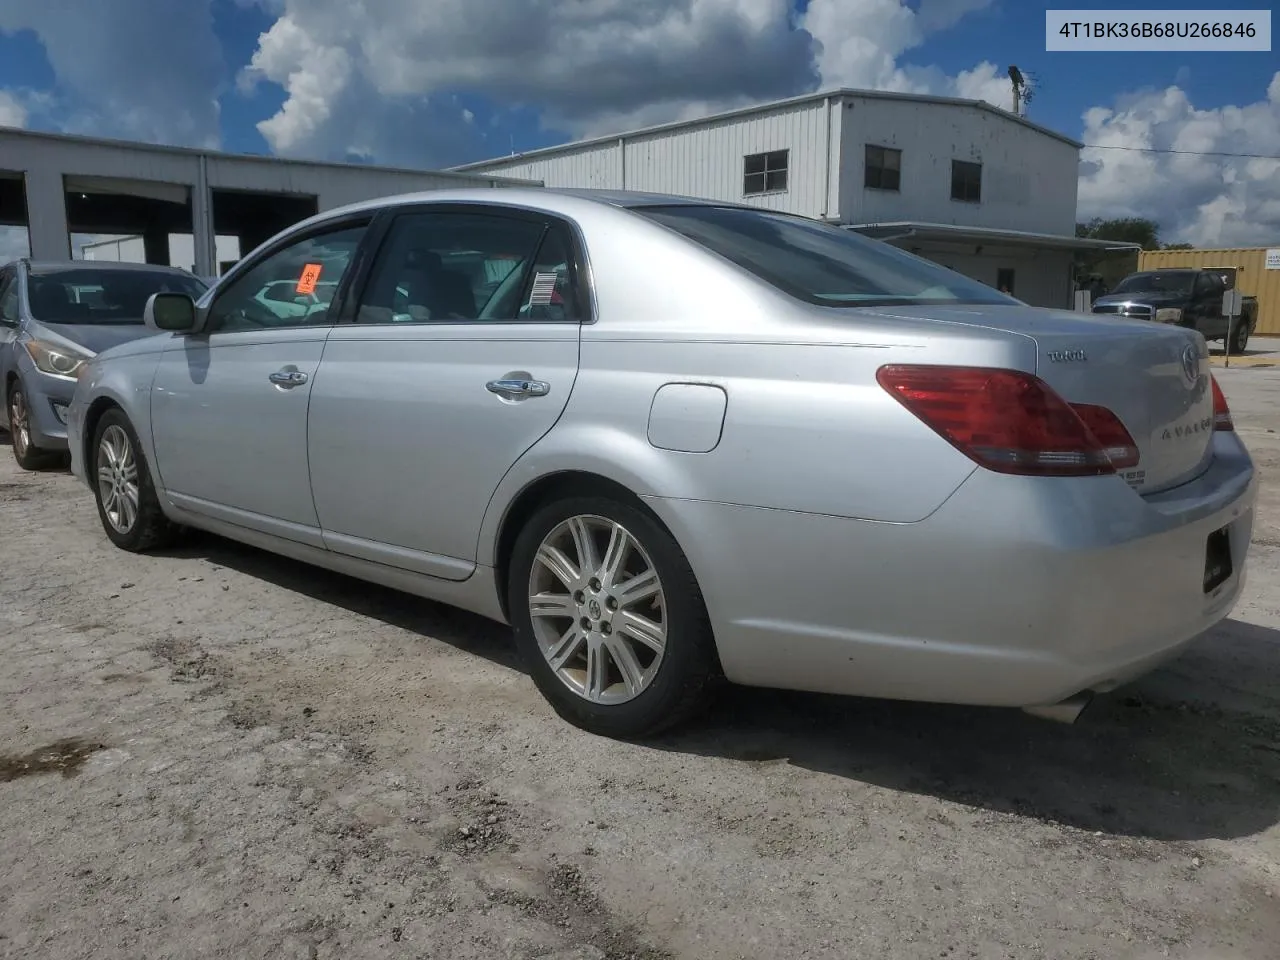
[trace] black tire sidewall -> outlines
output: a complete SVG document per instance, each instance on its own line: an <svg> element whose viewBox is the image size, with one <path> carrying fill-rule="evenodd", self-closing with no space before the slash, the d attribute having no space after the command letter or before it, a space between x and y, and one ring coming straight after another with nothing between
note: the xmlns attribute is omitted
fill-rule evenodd
<svg viewBox="0 0 1280 960"><path fill-rule="evenodd" d="M657 732L682 719L712 673L710 630L702 597L684 554L669 533L643 511L607 498L578 496L558 501L539 509L524 526L512 549L508 590L508 610L517 648L538 689L564 719L592 732L621 739L642 737ZM667 638L662 662L651 685L633 701L605 706L588 702L567 688L553 671L540 650L529 613L527 591L535 553L545 537L558 523L577 515L597 515L620 523L636 538L656 568L664 592Z"/></svg>
<svg viewBox="0 0 1280 960"><path fill-rule="evenodd" d="M54 458L50 452L36 447L31 440L31 407L23 386L20 380L15 380L6 392L4 397L6 421L8 422L11 448L15 460L20 468L26 470L37 470L50 464ZM27 414L27 446L23 455L18 453L16 434L12 421L12 402L14 395L22 393Z"/></svg>
<svg viewBox="0 0 1280 960"><path fill-rule="evenodd" d="M152 482L147 461L134 428L126 415L117 408L109 410L102 415L95 426L90 453L85 458L85 471L91 486L104 532L116 547L135 552L146 548L147 530L163 520L163 515ZM113 425L123 429L132 447L138 475L139 501L138 514L133 525L127 533L119 533L107 518L97 478L101 439L106 430Z"/></svg>
<svg viewBox="0 0 1280 960"><path fill-rule="evenodd" d="M1244 324L1234 332L1233 341L1231 348L1233 353L1243 353L1247 347L1247 344L1250 337L1250 330L1248 325Z"/></svg>

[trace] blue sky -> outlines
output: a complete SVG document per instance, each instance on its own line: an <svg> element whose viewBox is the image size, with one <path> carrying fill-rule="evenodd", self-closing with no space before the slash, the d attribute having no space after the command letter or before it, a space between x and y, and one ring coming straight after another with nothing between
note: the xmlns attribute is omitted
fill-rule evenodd
<svg viewBox="0 0 1280 960"><path fill-rule="evenodd" d="M44 129L219 147L228 150L428 167L449 165L838 85L924 91L1008 102L1007 66L1013 62L1038 81L1029 117L1092 144L1280 155L1280 54L1046 53L1043 4L1029 0L594 0L587 15L580 0L119 0L90 6L76 0L0 0L0 121ZM1280 242L1280 167L1217 159L1187 164L1158 153L1095 150L1082 156L1081 214L1116 211L1157 216L1167 234L1199 241ZM1135 1L1128 8L1193 9L1203 4ZM1099 0L1053 6L1109 10Z"/></svg>

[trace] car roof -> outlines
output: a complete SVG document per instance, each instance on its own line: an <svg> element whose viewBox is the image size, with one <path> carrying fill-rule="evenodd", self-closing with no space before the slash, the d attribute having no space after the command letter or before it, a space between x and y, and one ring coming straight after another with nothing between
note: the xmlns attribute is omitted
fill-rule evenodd
<svg viewBox="0 0 1280 960"><path fill-rule="evenodd" d="M745 204L666 194L631 191L582 188L509 187L471 187L443 189L387 196L354 203L318 214L304 222L318 224L335 218L357 213L413 204L485 203L501 203L533 210L572 216L585 213L594 207L635 208L658 205L668 206L672 205L732 207L748 210L759 210Z"/></svg>

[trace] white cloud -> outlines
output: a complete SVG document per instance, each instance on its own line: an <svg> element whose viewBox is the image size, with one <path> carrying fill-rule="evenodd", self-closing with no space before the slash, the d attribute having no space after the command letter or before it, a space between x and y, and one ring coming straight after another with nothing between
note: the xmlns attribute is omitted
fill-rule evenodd
<svg viewBox="0 0 1280 960"><path fill-rule="evenodd" d="M736 97L759 100L791 94L817 84L811 36L791 23L789 0L436 0L264 0L263 7L281 15L261 38L242 85L268 80L284 88L288 99L278 112L258 127L276 152L295 154L343 155L363 143L382 159L412 143L419 163L452 162L505 151L484 145L483 132L450 97L464 90L500 103L539 109L545 125L577 136L598 131L607 117L626 118L638 111L668 120L695 104L717 104ZM435 138L414 126L428 119L435 123Z"/></svg>
<svg viewBox="0 0 1280 960"><path fill-rule="evenodd" d="M275 151L286 154L341 155L370 151L382 160L413 147L418 163L454 162L505 152L506 144L486 145L482 132L449 97L463 90L512 106L537 108L546 127L581 137L690 117L837 84L973 96L1001 103L1009 99L993 65L985 63L954 78L930 68L899 67L898 57L966 15L991 5L989 0L849 0L814 0L797 21L790 0L434 0L257 0L262 8L277 17L241 77L242 90L265 80L282 86L287 96L281 109L258 126ZM428 119L435 123L435 138L414 126Z"/></svg>
<svg viewBox="0 0 1280 960"><path fill-rule="evenodd" d="M222 70L221 50L212 29L211 0L112 0L108 3L87 3L76 0L0 0L0 32L33 31L42 43L57 78L61 95L56 99L44 98L56 124L66 131L136 138L148 141L187 144L214 144L218 138L217 90Z"/></svg>
<svg viewBox="0 0 1280 960"><path fill-rule="evenodd" d="M26 126L28 117L27 107L13 94L4 90L0 90L0 127L22 128Z"/></svg>
<svg viewBox="0 0 1280 960"><path fill-rule="evenodd" d="M1143 216L1159 222L1162 240L1187 242L1203 246L1247 246L1273 243L1280 234L1280 160L1237 158L1201 155L1207 153L1255 154L1280 158L1280 75L1274 75L1264 98L1247 105L1198 110L1179 86L1127 95L1111 107L1095 107L1084 113L1086 143L1111 148L1154 148L1188 153L1149 153L1131 149L1087 149L1083 151L1079 199L1081 218Z"/></svg>
<svg viewBox="0 0 1280 960"><path fill-rule="evenodd" d="M995 65L986 61L953 77L936 68L899 63L903 55L923 43L931 33L947 29L967 15L989 7L994 0L921 0L914 9L897 0L812 0L800 24L811 33L820 46L816 61L823 87L842 86L912 93L928 93L983 100L1008 109L1011 105L1011 85L1005 74Z"/></svg>

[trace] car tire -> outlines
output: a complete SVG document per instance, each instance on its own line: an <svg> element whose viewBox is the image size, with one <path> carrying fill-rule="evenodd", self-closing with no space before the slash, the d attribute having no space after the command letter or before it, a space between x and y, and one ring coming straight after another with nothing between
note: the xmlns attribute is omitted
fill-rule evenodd
<svg viewBox="0 0 1280 960"><path fill-rule="evenodd" d="M12 452L19 467L25 470L32 471L43 469L57 464L60 458L58 452L45 450L35 446L31 441L30 408L21 381L15 379L11 384L6 394L6 406Z"/></svg>
<svg viewBox="0 0 1280 960"><path fill-rule="evenodd" d="M1242 321L1235 329L1232 336L1231 351L1234 354L1244 354L1250 337L1249 323Z"/></svg>
<svg viewBox="0 0 1280 960"><path fill-rule="evenodd" d="M550 503L533 513L514 543L509 565L508 608L517 647L537 687L561 717L588 732L619 739L647 738L682 723L701 707L718 672L711 627L699 586L686 558L673 537L644 510L608 498L575 496ZM543 562L551 547L570 560L568 567ZM593 543L594 558L582 565L580 546L584 537ZM626 548L611 552L614 535Z"/></svg>
<svg viewBox="0 0 1280 960"><path fill-rule="evenodd" d="M164 514L158 500L147 463L136 433L126 415L116 407L103 414L95 428L91 453L87 458L86 471L93 488L101 522L107 536L116 546L127 551L139 553L165 546L173 542L177 528Z"/></svg>

